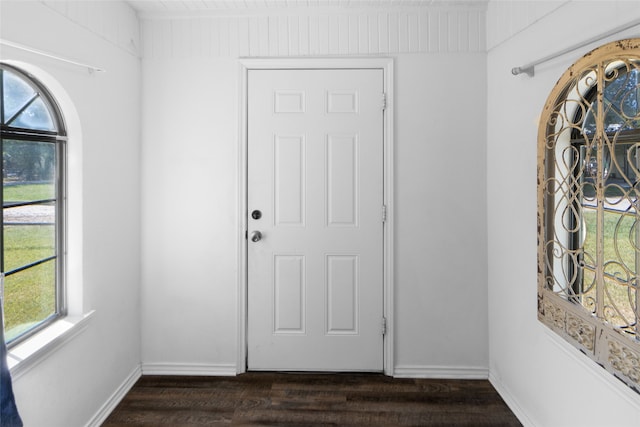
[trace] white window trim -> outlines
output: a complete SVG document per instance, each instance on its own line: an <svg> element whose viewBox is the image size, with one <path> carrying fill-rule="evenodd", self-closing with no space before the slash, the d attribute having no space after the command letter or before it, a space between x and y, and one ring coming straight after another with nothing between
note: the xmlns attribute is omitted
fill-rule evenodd
<svg viewBox="0 0 640 427"><path fill-rule="evenodd" d="M9 349L7 353L7 361L13 380L17 379L51 354L58 348L66 343L85 330L96 311L92 311L82 316L67 316L56 321L23 342Z"/></svg>

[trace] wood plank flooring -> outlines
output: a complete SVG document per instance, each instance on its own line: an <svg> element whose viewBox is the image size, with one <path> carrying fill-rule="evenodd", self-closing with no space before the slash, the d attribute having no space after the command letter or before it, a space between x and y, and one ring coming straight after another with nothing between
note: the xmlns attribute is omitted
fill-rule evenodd
<svg viewBox="0 0 640 427"><path fill-rule="evenodd" d="M197 426L222 424L267 426L345 426L350 425L373 426L522 426L487 380L455 380L399 379L376 374L314 374L248 373L234 377L200 377L142 376L104 423L105 427L142 425L167 426Z"/></svg>

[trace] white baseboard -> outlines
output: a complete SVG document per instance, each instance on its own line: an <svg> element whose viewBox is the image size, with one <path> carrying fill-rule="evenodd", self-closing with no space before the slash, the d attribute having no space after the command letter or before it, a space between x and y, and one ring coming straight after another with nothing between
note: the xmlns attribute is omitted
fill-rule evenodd
<svg viewBox="0 0 640 427"><path fill-rule="evenodd" d="M527 414L514 396L504 384L490 372L489 376L489 380L498 393L502 398L524 427L535 427L536 425Z"/></svg>
<svg viewBox="0 0 640 427"><path fill-rule="evenodd" d="M448 366L431 366L409 365L401 365L394 368L393 376L400 378L422 378L445 379L483 379L485 380L489 378L489 369L484 367L470 367Z"/></svg>
<svg viewBox="0 0 640 427"><path fill-rule="evenodd" d="M103 405L86 425L86 427L99 427L107 418L129 391L140 377L141 377L142 373L140 366L136 366L124 381Z"/></svg>
<svg viewBox="0 0 640 427"><path fill-rule="evenodd" d="M205 364L188 364L166 363L144 363L142 366L142 375L166 375L189 376L234 376L238 374L236 364L230 364L215 365Z"/></svg>

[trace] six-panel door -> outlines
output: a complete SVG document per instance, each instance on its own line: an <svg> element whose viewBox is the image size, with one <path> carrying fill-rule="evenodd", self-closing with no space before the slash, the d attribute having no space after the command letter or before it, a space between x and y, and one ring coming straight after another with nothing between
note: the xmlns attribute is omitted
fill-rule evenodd
<svg viewBox="0 0 640 427"><path fill-rule="evenodd" d="M248 337L248 366L249 370L383 371L382 315L383 311L383 110L382 106L383 70L249 70L248 75Z"/></svg>

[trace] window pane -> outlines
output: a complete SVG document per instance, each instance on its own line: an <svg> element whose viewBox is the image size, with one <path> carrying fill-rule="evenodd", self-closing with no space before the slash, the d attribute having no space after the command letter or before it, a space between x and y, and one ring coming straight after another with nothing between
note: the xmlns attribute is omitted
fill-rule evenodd
<svg viewBox="0 0 640 427"><path fill-rule="evenodd" d="M618 142L614 141L609 145L605 145L601 151L603 163L602 170L602 180L605 190L606 204L617 210L628 210L637 197L638 191L638 166L640 166L640 144L633 142ZM580 145L580 163L573 165L576 169L580 168L583 194L586 199L584 203L592 206L596 205L595 195L597 168L597 151L593 145L588 150L584 145Z"/></svg>
<svg viewBox="0 0 640 427"><path fill-rule="evenodd" d="M43 183L29 184L5 182L4 191L4 203L6 207L16 203L43 200L50 200L56 198L56 189L53 183Z"/></svg>
<svg viewBox="0 0 640 427"><path fill-rule="evenodd" d="M55 255L55 245L56 241L54 225L28 225L8 225L5 221L4 235L5 243L4 259L5 267L5 271L11 271L15 269L38 261Z"/></svg>
<svg viewBox="0 0 640 427"><path fill-rule="evenodd" d="M609 79L605 79L605 87L603 92L604 118L603 122L605 131L609 133L621 130L629 130L639 128L638 117L639 107L638 92L640 85L640 74L635 68L628 72L623 69L610 74ZM596 130L596 123L597 101L594 101L591 105L583 125L586 134L593 134Z"/></svg>
<svg viewBox="0 0 640 427"><path fill-rule="evenodd" d="M5 206L8 201L29 201L55 198L56 158L56 149L55 144L43 142L3 140L3 174ZM15 188L10 188L14 186L22 186Z"/></svg>
<svg viewBox="0 0 640 427"><path fill-rule="evenodd" d="M41 98L38 98L25 109L14 121L10 123L10 127L16 127L36 130L55 131L56 129L51 116L44 102Z"/></svg>
<svg viewBox="0 0 640 427"><path fill-rule="evenodd" d="M35 95L35 92L30 85L26 83L20 78L14 74L5 70L3 72L4 114L3 123L8 120Z"/></svg>
<svg viewBox="0 0 640 427"><path fill-rule="evenodd" d="M56 266L55 259L15 274L5 277L5 335L8 342L42 322L55 313L56 309Z"/></svg>

